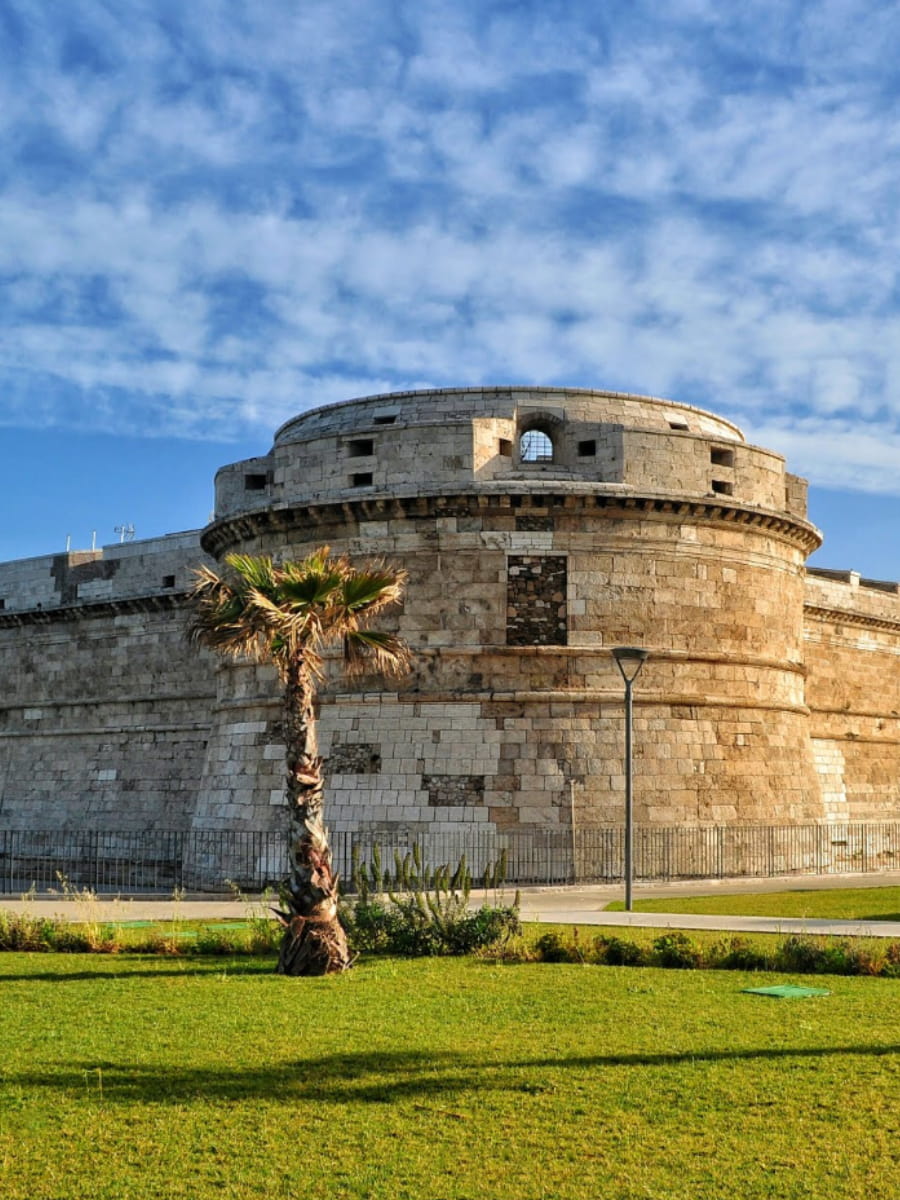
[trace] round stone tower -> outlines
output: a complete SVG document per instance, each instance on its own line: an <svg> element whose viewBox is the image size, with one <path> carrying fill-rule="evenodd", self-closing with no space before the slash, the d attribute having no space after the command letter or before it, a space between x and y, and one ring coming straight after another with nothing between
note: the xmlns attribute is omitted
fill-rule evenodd
<svg viewBox="0 0 900 1200"><path fill-rule="evenodd" d="M782 456L751 445L727 419L675 402L613 392L504 387L410 392L370 397L308 411L279 429L270 454L228 466L217 475L216 516L201 538L204 549L217 558L234 551L289 559L324 544L353 558L384 556L410 573L405 604L392 621L414 650L414 672L400 684L333 682L322 696L321 739L329 776L329 819L333 829L444 831L478 825L499 830L621 824L623 807L623 693L611 646L644 645L651 654L635 688L635 817L644 827L822 821L824 813L810 748L802 648L804 561L821 539L806 517L805 483L786 472ZM196 826L266 828L282 821L278 689L269 671L224 666Z"/></svg>

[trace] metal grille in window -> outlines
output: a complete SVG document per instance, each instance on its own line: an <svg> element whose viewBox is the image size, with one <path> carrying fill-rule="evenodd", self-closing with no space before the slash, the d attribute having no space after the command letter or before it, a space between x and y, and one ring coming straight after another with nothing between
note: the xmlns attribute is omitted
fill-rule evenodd
<svg viewBox="0 0 900 1200"><path fill-rule="evenodd" d="M548 462L553 460L553 444L549 436L541 430L533 429L525 432L522 436L520 442L520 457L522 462Z"/></svg>

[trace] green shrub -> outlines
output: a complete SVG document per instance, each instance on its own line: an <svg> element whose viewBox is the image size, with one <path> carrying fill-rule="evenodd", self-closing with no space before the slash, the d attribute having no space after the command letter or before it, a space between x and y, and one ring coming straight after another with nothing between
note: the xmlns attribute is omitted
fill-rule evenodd
<svg viewBox="0 0 900 1200"><path fill-rule="evenodd" d="M884 963L882 973L885 976L893 978L900 978L900 941L895 941L887 944L884 948Z"/></svg>
<svg viewBox="0 0 900 1200"><path fill-rule="evenodd" d="M189 952L201 955L222 956L238 954L247 952L246 938L236 937L233 932L206 927L199 930L196 937L188 946Z"/></svg>
<svg viewBox="0 0 900 1200"><path fill-rule="evenodd" d="M283 936L283 928L278 921L264 915L252 915L248 921L250 928L248 942L249 952L254 955L263 955L277 952L281 944Z"/></svg>
<svg viewBox="0 0 900 1200"><path fill-rule="evenodd" d="M438 920L428 907L423 911L414 901L395 897L386 904L374 900L344 904L341 915L351 946L358 952L389 953L404 956L429 956L445 954L466 954L489 947L520 932L520 926L517 909L484 906L474 911L445 909Z"/></svg>
<svg viewBox="0 0 900 1200"><path fill-rule="evenodd" d="M707 965L714 969L750 971L771 969L771 957L762 950L750 944L744 937L730 937L715 943L710 949L707 955Z"/></svg>
<svg viewBox="0 0 900 1200"><path fill-rule="evenodd" d="M548 931L540 936L534 943L534 951L538 961L550 963L562 963L579 961L579 957L573 947L566 944L558 933L554 931Z"/></svg>
<svg viewBox="0 0 900 1200"><path fill-rule="evenodd" d="M394 874L384 871L377 846L373 850L373 862L366 868L355 855L352 875L356 895L344 898L341 916L351 947L358 952L390 953L403 956L461 955L483 950L519 933L518 896L512 906L486 905L470 912L471 878L464 855L453 872L447 865L432 869L423 864L420 848L417 844L405 858L396 853ZM484 874L496 887L499 882L500 869L495 867ZM385 895L372 896L372 888L386 888Z"/></svg>
<svg viewBox="0 0 900 1200"><path fill-rule="evenodd" d="M833 943L815 939L802 935L791 935L779 946L774 959L775 970L812 974L819 973L847 974L849 966L844 943Z"/></svg>
<svg viewBox="0 0 900 1200"><path fill-rule="evenodd" d="M597 962L602 965L631 966L646 965L647 956L644 950L634 942L618 937L606 937L601 935L594 940L594 949Z"/></svg>
<svg viewBox="0 0 900 1200"><path fill-rule="evenodd" d="M17 914L6 911L0 911L0 951L19 951L36 952L47 951L53 949L52 940L55 922L47 918L32 916L28 914Z"/></svg>
<svg viewBox="0 0 900 1200"><path fill-rule="evenodd" d="M703 965L703 951L695 942L684 933L674 932L660 936L653 941L653 960L655 964L663 967L681 969L695 969Z"/></svg>
<svg viewBox="0 0 900 1200"><path fill-rule="evenodd" d="M80 953L95 952L112 953L120 949L120 937L114 926L93 924L73 924L64 919L35 916L27 913L17 914L0 910L0 951Z"/></svg>

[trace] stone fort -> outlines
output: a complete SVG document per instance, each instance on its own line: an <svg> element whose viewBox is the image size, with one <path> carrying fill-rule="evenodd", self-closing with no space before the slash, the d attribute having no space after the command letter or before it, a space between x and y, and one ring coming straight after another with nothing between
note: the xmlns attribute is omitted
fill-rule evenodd
<svg viewBox="0 0 900 1200"><path fill-rule="evenodd" d="M900 820L900 595L897 584L804 567L822 537L807 518L806 486L773 451L748 444L737 426L712 413L668 400L597 390L499 387L431 390L366 397L305 412L277 430L271 452L218 471L214 520L202 531L0 564L0 829L277 830L283 822L278 686L270 669L218 662L186 642L192 567L234 551L296 558L323 544L354 557L384 556L410 573L406 602L389 621L414 649L415 669L401 682L329 680L321 699L321 742L329 776L328 817L332 830L554 829L576 820L585 828L622 824L623 693L610 647L641 644L651 653L635 688L635 818L644 828Z"/></svg>

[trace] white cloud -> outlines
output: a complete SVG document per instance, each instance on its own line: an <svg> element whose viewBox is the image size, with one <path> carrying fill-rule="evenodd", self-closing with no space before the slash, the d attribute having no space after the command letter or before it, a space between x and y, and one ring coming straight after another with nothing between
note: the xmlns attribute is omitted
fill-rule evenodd
<svg viewBox="0 0 900 1200"><path fill-rule="evenodd" d="M292 9L266 0L240 9L200 0L160 22L156 5L135 0L112 9L74 0L68 24L30 5L18 6L30 39L0 77L0 119L14 173L0 181L0 257L7 311L0 329L1 420L216 437L257 428L261 438L294 410L367 392L415 385L514 381L606 386L667 394L747 419L759 440L800 459L797 468L845 485L900 492L895 470L900 411L894 159L900 135L893 116L891 30L881 15L866 25L852 0L825 3L813 24L804 5L749 3L743 16L702 0L678 0L667 14L637 2L613 24L595 5L403 4L389 11L358 0L314 1ZM75 32L90 49L79 65Z"/></svg>

